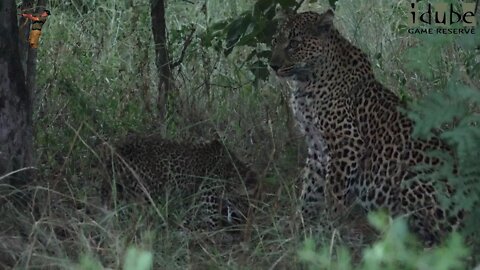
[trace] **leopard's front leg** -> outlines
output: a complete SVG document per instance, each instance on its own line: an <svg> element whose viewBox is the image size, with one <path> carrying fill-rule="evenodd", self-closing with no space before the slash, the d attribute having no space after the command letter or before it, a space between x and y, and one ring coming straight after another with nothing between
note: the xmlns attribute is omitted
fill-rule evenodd
<svg viewBox="0 0 480 270"><path fill-rule="evenodd" d="M330 214L332 217L337 218L344 216L349 205L349 197L354 196L353 191L354 186L358 184L359 178L360 164L365 153L363 140L354 124L346 117L343 122L339 123L338 126L343 128L336 130L335 137L326 135L326 140L328 145L330 158L326 166L325 185L326 192L325 192L327 203L329 204Z"/></svg>
<svg viewBox="0 0 480 270"><path fill-rule="evenodd" d="M305 221L310 222L314 220L323 214L327 208L324 191L325 191L325 164L322 164L317 158L316 160L312 154L311 156L307 158L306 165L303 170L301 178L302 178L301 206L301 212L302 216Z"/></svg>

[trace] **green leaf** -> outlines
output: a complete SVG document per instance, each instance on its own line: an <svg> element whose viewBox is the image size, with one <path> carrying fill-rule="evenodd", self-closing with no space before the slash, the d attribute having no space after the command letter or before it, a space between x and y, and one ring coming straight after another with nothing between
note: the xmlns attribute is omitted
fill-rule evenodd
<svg viewBox="0 0 480 270"><path fill-rule="evenodd" d="M103 269L103 268L99 261L98 261L90 256L89 256L86 255L81 257L80 262L78 268L80 270L99 270Z"/></svg>
<svg viewBox="0 0 480 270"><path fill-rule="evenodd" d="M255 62L250 66L250 71L254 74L256 79L258 79L265 80L270 74L267 65L262 61L259 60Z"/></svg>
<svg viewBox="0 0 480 270"><path fill-rule="evenodd" d="M399 35L404 35L407 31L409 27L405 24L398 24L396 28L391 30L395 32Z"/></svg>
<svg viewBox="0 0 480 270"><path fill-rule="evenodd" d="M260 20L257 20L253 19L249 24L242 36L235 45L238 46L242 46L246 45L251 46L255 46L257 42L256 43L256 38L259 33L263 30L263 26Z"/></svg>
<svg viewBox="0 0 480 270"><path fill-rule="evenodd" d="M138 249L132 247L127 250L124 263L123 270L148 270L152 269L153 263L153 256L151 252L138 250Z"/></svg>
<svg viewBox="0 0 480 270"><path fill-rule="evenodd" d="M329 4L332 9L335 10L336 6L336 2L339 0L329 0Z"/></svg>
<svg viewBox="0 0 480 270"><path fill-rule="evenodd" d="M228 25L228 21L224 21L218 22L208 27L206 31L200 34L201 42L202 40L202 45L206 47L210 47L214 45L213 41L218 38L219 38L223 39L225 35L225 31L224 30L227 26Z"/></svg>
<svg viewBox="0 0 480 270"><path fill-rule="evenodd" d="M253 22L253 18L251 14L249 13L244 13L240 17L232 21L226 28L226 32L227 50L225 51L226 55L228 55L238 41L245 33L250 24Z"/></svg>
<svg viewBox="0 0 480 270"><path fill-rule="evenodd" d="M268 59L270 58L272 53L271 50L265 50L257 53L257 57L258 59L265 58L263 59Z"/></svg>
<svg viewBox="0 0 480 270"><path fill-rule="evenodd" d="M282 8L291 8L296 6L297 4L298 3L294 0L277 0L277 3L281 5Z"/></svg>
<svg viewBox="0 0 480 270"><path fill-rule="evenodd" d="M275 6L276 4L274 0L259 0L254 4L253 11L253 16L256 17L262 16L262 15L267 13L270 10L275 10Z"/></svg>
<svg viewBox="0 0 480 270"><path fill-rule="evenodd" d="M245 59L246 63L247 62L251 60L255 57L260 60L260 59L264 59L265 60L270 58L271 54L271 50L266 50L258 52L259 51L253 50L255 51L250 52L246 58Z"/></svg>
<svg viewBox="0 0 480 270"><path fill-rule="evenodd" d="M387 214L383 212L373 213L373 212L368 215L368 219L369 223L375 227L377 229L381 231L386 229L388 227L389 223L389 218Z"/></svg>

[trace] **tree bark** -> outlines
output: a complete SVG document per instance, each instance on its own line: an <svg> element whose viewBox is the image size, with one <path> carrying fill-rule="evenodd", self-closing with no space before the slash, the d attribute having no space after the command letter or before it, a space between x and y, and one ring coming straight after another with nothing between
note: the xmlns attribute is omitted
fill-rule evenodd
<svg viewBox="0 0 480 270"><path fill-rule="evenodd" d="M155 44L156 60L156 65L159 72L158 95L157 104L158 116L160 124L161 132L165 134L166 126L166 116L168 95L173 86L172 74L171 69L171 65L169 58L167 45L165 11L165 0L151 0L151 13L152 31Z"/></svg>
<svg viewBox="0 0 480 270"><path fill-rule="evenodd" d="M27 168L32 165L33 155L32 114L32 108L31 95L26 85L24 72L21 61L19 46L19 35L17 23L15 0L2 0L0 3L0 178L0 182L5 183L7 177L9 183L15 186L20 186L29 182L30 178L30 170Z"/></svg>
<svg viewBox="0 0 480 270"><path fill-rule="evenodd" d="M27 62L29 49L29 45L28 41L31 23L27 18L21 17L18 19L19 31L19 52L24 74L26 74L27 70ZM32 11L34 6L34 0L23 0L20 8L20 12L27 11Z"/></svg>
<svg viewBox="0 0 480 270"><path fill-rule="evenodd" d="M31 48L29 45L28 39L31 25L31 23L27 18L20 17L19 22L20 30L19 28L20 41L19 39L20 56L26 81L27 89L31 93L32 97L32 107L35 108L36 106L36 98L38 93L36 85L36 71L37 49ZM46 5L46 0L37 0L35 5L35 0L23 0L21 8L27 12L36 13L38 14L44 12Z"/></svg>

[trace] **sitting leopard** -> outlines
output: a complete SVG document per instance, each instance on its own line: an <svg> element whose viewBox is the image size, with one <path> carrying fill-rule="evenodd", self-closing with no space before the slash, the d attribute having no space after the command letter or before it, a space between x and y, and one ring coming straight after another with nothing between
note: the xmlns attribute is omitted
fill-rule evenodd
<svg viewBox="0 0 480 270"><path fill-rule="evenodd" d="M426 140L412 138L413 122L397 108L403 106L399 98L377 81L366 54L346 40L333 25L334 13L330 10L322 14L311 12L285 15L272 42L272 55L269 64L278 77L292 79L296 85L291 97L291 106L296 120L306 138L308 154L302 178L301 212L306 221L327 213L335 218L344 216L346 208L357 202L367 211L385 209L393 216L404 215L409 217L409 225L426 244L438 242L448 232L456 228L464 213L442 208L438 201L433 179L418 180L419 172L412 168L419 164L438 165L441 161L426 154L431 150L448 150L447 146L436 137Z"/></svg>
<svg viewBox="0 0 480 270"><path fill-rule="evenodd" d="M109 180L116 179L117 198L125 200L129 198L145 198L150 201L165 195L167 191L172 191L175 197L182 198L186 204L197 206L192 210L201 222L197 222L192 219L187 221L187 225L213 230L223 226L242 224L245 220L249 206L249 197L256 189L256 174L243 163L218 140L206 143L184 143L167 140L155 135L147 136L129 135L122 141L114 144L113 147L104 145L105 164L110 176ZM112 180L103 183L102 194L104 201L112 199ZM114 172L117 177L112 177Z"/></svg>

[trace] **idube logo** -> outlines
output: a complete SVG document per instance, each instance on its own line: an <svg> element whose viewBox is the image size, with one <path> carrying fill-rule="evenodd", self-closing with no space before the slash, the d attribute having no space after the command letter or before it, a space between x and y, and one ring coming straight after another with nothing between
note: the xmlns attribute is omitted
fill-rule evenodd
<svg viewBox="0 0 480 270"><path fill-rule="evenodd" d="M409 28L408 31L411 34L475 34L476 20L475 14L477 5L479 0L477 0L477 3L462 3L457 5L444 3L436 3L432 4L428 3L424 4L418 3L411 3L408 19ZM424 27L426 26L434 26L432 27Z"/></svg>

